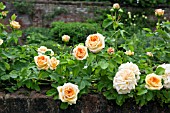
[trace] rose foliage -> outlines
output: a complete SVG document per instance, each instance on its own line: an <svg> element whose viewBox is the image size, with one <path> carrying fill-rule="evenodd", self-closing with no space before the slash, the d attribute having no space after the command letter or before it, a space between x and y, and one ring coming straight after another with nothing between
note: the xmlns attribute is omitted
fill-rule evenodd
<svg viewBox="0 0 170 113"><path fill-rule="evenodd" d="M66 41L61 45L57 45L57 51L54 51L50 48L44 46L40 46L36 44L32 44L20 46L17 40L23 35L20 29L21 25L16 20L16 14L12 15L8 26L0 23L0 85L1 89L11 92L23 87L38 91L41 91L42 86L47 86L50 88L46 93L47 96L53 96L54 99L60 99L62 102L60 107L64 109L69 105L76 104L76 102L83 94L94 93L101 93L109 100L115 101L118 105L122 105L127 99L132 98L141 106L145 105L149 101L159 99L161 104L170 102L170 48L170 23L158 21L155 32L148 28L140 29L137 34L129 34L124 29L123 23L121 23L120 18L123 13L123 11L117 3L111 10L111 14L108 14L106 20L103 21L103 25L104 29L110 26L114 27L111 32L106 30L101 33L91 34L86 38L86 41L76 45L76 46L65 49L71 37L67 35L69 39L67 40L61 37L61 40ZM4 3L0 3L0 19L2 20L7 16L2 13L5 9ZM110 32L110 36L102 35L106 32ZM120 39L124 41L122 43L118 43ZM161 18L159 15L159 21Z"/></svg>

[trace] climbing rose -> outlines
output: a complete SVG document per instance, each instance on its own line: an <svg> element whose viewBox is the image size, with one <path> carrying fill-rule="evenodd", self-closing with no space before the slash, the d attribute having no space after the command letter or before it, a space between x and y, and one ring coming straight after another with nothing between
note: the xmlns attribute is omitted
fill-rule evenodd
<svg viewBox="0 0 170 113"><path fill-rule="evenodd" d="M74 47L73 54L77 60L83 60L87 58L88 54L87 47L86 47L82 45L78 45L78 47L77 45L75 49Z"/></svg>
<svg viewBox="0 0 170 113"><path fill-rule="evenodd" d="M92 34L88 36L86 41L85 44L86 46L91 52L96 53L102 50L105 46L105 40L104 42L105 37L102 35L98 33L96 34Z"/></svg>
<svg viewBox="0 0 170 113"><path fill-rule="evenodd" d="M20 22L12 21L10 23L11 27L15 29L18 29L22 26L18 23Z"/></svg>
<svg viewBox="0 0 170 113"><path fill-rule="evenodd" d="M148 89L153 90L160 90L163 86L161 82L162 77L157 75L153 73L152 74L148 74L145 79L146 85L144 86Z"/></svg>
<svg viewBox="0 0 170 113"><path fill-rule="evenodd" d="M74 84L70 83L66 83L62 86L58 86L57 89L59 93L59 100L60 98L62 102L68 102L68 104L73 105L71 104L76 104L77 96L79 92L78 86Z"/></svg>

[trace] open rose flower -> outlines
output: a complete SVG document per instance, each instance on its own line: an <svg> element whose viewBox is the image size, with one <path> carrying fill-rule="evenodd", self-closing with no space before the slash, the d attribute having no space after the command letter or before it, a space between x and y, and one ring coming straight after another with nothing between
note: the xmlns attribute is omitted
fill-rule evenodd
<svg viewBox="0 0 170 113"><path fill-rule="evenodd" d="M85 44L86 46L91 52L96 53L102 50L105 46L105 39L104 41L105 37L104 36L98 33L97 34L93 34L88 36L86 41Z"/></svg>
<svg viewBox="0 0 170 113"><path fill-rule="evenodd" d="M35 55L34 60L39 70L48 70L49 66L50 68L50 62L49 64L50 59L49 56L43 55L38 55L40 56L36 56Z"/></svg>
<svg viewBox="0 0 170 113"><path fill-rule="evenodd" d="M165 73L166 74L162 75L162 78L164 82L163 86L168 89L170 88L170 64L164 64L160 65L157 67L161 67L165 69Z"/></svg>
<svg viewBox="0 0 170 113"><path fill-rule="evenodd" d="M163 16L164 14L164 10L160 9L156 9L155 11L155 15L158 16Z"/></svg>
<svg viewBox="0 0 170 113"><path fill-rule="evenodd" d="M55 70L58 65L60 61L58 60L54 57L53 56L50 60L50 68L51 70Z"/></svg>
<svg viewBox="0 0 170 113"><path fill-rule="evenodd" d="M127 69L131 70L136 76L136 79L139 80L140 78L140 74L141 74L139 69L137 65L131 62L126 62L128 63L121 64L118 69L118 70Z"/></svg>
<svg viewBox="0 0 170 113"><path fill-rule="evenodd" d="M38 48L37 52L38 50L38 54L45 54L46 50L47 52L47 47L43 46L39 47L41 48Z"/></svg>
<svg viewBox="0 0 170 113"><path fill-rule="evenodd" d="M79 46L75 46L77 47L73 49L73 54L77 60L83 60L87 58L88 54L87 47L86 47L82 45L77 45Z"/></svg>
<svg viewBox="0 0 170 113"><path fill-rule="evenodd" d="M113 4L113 6L114 9L119 9L120 7L121 6L117 3Z"/></svg>
<svg viewBox="0 0 170 113"><path fill-rule="evenodd" d="M162 77L157 75L153 73L152 74L148 74L145 79L146 85L144 86L148 89L153 90L160 90L163 86L161 81L162 79Z"/></svg>
<svg viewBox="0 0 170 113"><path fill-rule="evenodd" d="M118 94L125 94L130 93L131 90L135 89L135 85L137 85L137 81L134 73L133 72L133 71L127 69L123 69L123 70L118 71L115 76L113 80L113 87L117 90Z"/></svg>
<svg viewBox="0 0 170 113"><path fill-rule="evenodd" d="M3 40L1 38L0 40L0 45L4 44L3 43Z"/></svg>
<svg viewBox="0 0 170 113"><path fill-rule="evenodd" d="M73 105L71 104L76 104L77 96L79 92L78 86L74 84L70 83L66 83L62 86L58 86L57 89L59 93L59 100L60 98L62 102L68 102L68 104Z"/></svg>
<svg viewBox="0 0 170 113"><path fill-rule="evenodd" d="M63 35L62 37L62 41L67 42L69 42L70 38L71 37L67 35Z"/></svg>
<svg viewBox="0 0 170 113"><path fill-rule="evenodd" d="M129 51L126 51L125 54L130 56L134 55L134 51L133 53L130 49Z"/></svg>
<svg viewBox="0 0 170 113"><path fill-rule="evenodd" d="M12 21L10 23L11 27L15 29L18 29L22 26L18 23L20 22Z"/></svg>

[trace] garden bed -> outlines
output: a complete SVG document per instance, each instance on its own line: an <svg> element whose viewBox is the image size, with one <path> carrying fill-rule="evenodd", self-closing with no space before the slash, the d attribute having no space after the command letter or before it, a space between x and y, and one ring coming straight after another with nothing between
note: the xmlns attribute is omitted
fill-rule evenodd
<svg viewBox="0 0 170 113"><path fill-rule="evenodd" d="M92 94L84 95L77 101L76 105L69 106L66 110L62 110L59 108L60 102L61 101L56 101L51 98L52 97L48 97L43 93L47 90L43 90L39 93L34 91L30 91L23 89L21 89L14 93L5 93L1 92L0 95L0 113L167 113L170 109L169 107L168 109L168 105L164 105L164 107L160 106L160 104L156 101L149 102L146 106L140 107L141 106L135 104L135 100L134 102L133 99L127 100L122 106L118 106L113 99L113 101L106 100L105 97L99 94Z"/></svg>

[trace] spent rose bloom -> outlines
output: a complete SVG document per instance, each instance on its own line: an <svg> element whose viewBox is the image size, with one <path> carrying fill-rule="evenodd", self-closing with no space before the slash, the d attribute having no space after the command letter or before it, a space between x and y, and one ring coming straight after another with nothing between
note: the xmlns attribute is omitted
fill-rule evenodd
<svg viewBox="0 0 170 113"><path fill-rule="evenodd" d="M87 47L86 47L82 45L77 45L79 46L75 46L77 47L73 49L73 54L77 60L83 60L87 58L88 54Z"/></svg>
<svg viewBox="0 0 170 113"><path fill-rule="evenodd" d="M129 51L126 51L125 54L130 56L134 55L134 51L133 53L130 49Z"/></svg>
<svg viewBox="0 0 170 113"><path fill-rule="evenodd" d="M161 81L162 79L162 77L153 73L149 74L148 74L145 79L146 85L144 86L148 89L153 90L160 90L163 86Z"/></svg>
<svg viewBox="0 0 170 113"><path fill-rule="evenodd" d="M164 10L160 9L156 9L155 11L155 15L158 16L163 16L164 14Z"/></svg>
<svg viewBox="0 0 170 113"><path fill-rule="evenodd" d="M22 26L18 23L20 22L12 21L10 23L11 27L15 29L18 29Z"/></svg>
<svg viewBox="0 0 170 113"><path fill-rule="evenodd" d="M107 49L107 53L111 55L114 54L114 48L111 47Z"/></svg>
<svg viewBox="0 0 170 113"><path fill-rule="evenodd" d="M120 7L121 6L117 3L113 4L113 6L114 9L119 9Z"/></svg>
<svg viewBox="0 0 170 113"><path fill-rule="evenodd" d="M136 76L136 79L139 80L140 78L140 74L141 74L139 69L137 65L131 62L126 62L128 63L121 64L118 69L119 71L123 69L128 69L132 71Z"/></svg>
<svg viewBox="0 0 170 113"><path fill-rule="evenodd" d="M134 73L133 72L133 71L127 69L123 69L123 70L118 71L115 76L113 80L113 87L117 90L118 94L125 94L130 93L131 90L135 89L135 85L137 85L137 81Z"/></svg>
<svg viewBox="0 0 170 113"><path fill-rule="evenodd" d="M2 16L7 16L8 11L2 11L1 15L2 13Z"/></svg>
<svg viewBox="0 0 170 113"><path fill-rule="evenodd" d="M4 44L3 43L3 40L1 38L0 40L0 45Z"/></svg>
<svg viewBox="0 0 170 113"><path fill-rule="evenodd" d="M164 64L160 65L157 67L161 67L165 69L165 73L166 74L162 75L162 78L164 82L163 86L168 89L170 88L170 64Z"/></svg>
<svg viewBox="0 0 170 113"><path fill-rule="evenodd" d="M58 60L54 57L51 58L49 64L50 62L50 68L51 70L55 70L58 65L60 61Z"/></svg>
<svg viewBox="0 0 170 113"><path fill-rule="evenodd" d="M153 57L153 56L152 52L148 52L145 54L151 57Z"/></svg>
<svg viewBox="0 0 170 113"><path fill-rule="evenodd" d="M105 39L104 41L105 37L104 36L98 33L96 34L92 34L88 36L86 41L85 44L86 46L91 52L96 53L102 50L105 46Z"/></svg>
<svg viewBox="0 0 170 113"><path fill-rule="evenodd" d="M57 89L59 93L59 100L60 98L62 102L68 102L68 104L73 105L71 104L76 104L77 96L79 92L78 86L74 84L70 83L66 83L62 86L58 86Z"/></svg>
<svg viewBox="0 0 170 113"><path fill-rule="evenodd" d="M50 66L50 60L49 56L43 55L38 55L40 56L36 56L35 55L34 60L39 70L48 70L48 69Z"/></svg>
<svg viewBox="0 0 170 113"><path fill-rule="evenodd" d="M62 37L62 41L67 42L69 42L70 38L71 37L67 35L63 35Z"/></svg>

